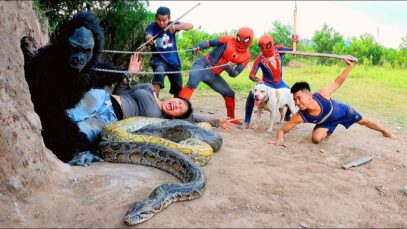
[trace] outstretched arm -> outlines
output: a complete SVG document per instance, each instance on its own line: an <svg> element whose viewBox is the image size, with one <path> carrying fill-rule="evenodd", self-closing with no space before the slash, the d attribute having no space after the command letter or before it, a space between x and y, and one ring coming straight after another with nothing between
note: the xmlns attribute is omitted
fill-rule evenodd
<svg viewBox="0 0 407 229"><path fill-rule="evenodd" d="M184 120L194 123L204 122L208 122L212 127L220 127L224 129L229 131L232 130L231 125L233 124L232 121L236 119L232 119L226 117L221 119L220 119L202 114L196 113L192 113L189 117Z"/></svg>
<svg viewBox="0 0 407 229"><path fill-rule="evenodd" d="M249 79L254 82L259 83L263 82L262 81L262 79L258 78L256 75L259 68L260 60L260 56L261 55L257 56L254 62L251 70L249 74Z"/></svg>
<svg viewBox="0 0 407 229"><path fill-rule="evenodd" d="M319 92L324 98L329 99L330 99L330 95L342 85L352 69L354 62L353 62L346 58L344 58L344 62L345 61L347 65L345 69L335 80L332 84L320 90L319 91Z"/></svg>
<svg viewBox="0 0 407 229"><path fill-rule="evenodd" d="M268 141L269 144L272 144L278 146L282 146L286 147L287 145L284 140L284 135L286 134L298 124L301 123L303 123L303 119L301 117L297 112L282 128L277 131L276 136L276 140L273 141L273 140Z"/></svg>

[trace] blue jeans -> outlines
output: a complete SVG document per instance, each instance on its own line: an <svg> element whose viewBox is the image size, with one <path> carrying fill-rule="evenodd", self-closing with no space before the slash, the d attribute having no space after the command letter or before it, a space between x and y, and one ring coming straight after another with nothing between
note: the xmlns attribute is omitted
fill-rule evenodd
<svg viewBox="0 0 407 229"><path fill-rule="evenodd" d="M215 75L217 74L213 73L211 69L206 69L208 70L196 71L192 71L190 72L188 81L187 86L194 89L197 88L200 82L203 82L220 94L224 97L234 97L235 95L234 91L231 88L227 83L220 75ZM197 70L205 68L211 67L207 61L204 57L201 57L194 63L191 69L192 70Z"/></svg>

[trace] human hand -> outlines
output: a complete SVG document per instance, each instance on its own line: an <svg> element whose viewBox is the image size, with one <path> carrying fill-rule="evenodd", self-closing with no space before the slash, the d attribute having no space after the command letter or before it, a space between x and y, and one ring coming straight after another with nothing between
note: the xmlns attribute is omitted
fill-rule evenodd
<svg viewBox="0 0 407 229"><path fill-rule="evenodd" d="M299 35L297 34L293 34L292 37L292 39L294 43L298 43L299 39Z"/></svg>
<svg viewBox="0 0 407 229"><path fill-rule="evenodd" d="M257 77L256 78L256 84L263 84L264 83L262 79Z"/></svg>
<svg viewBox="0 0 407 229"><path fill-rule="evenodd" d="M138 53L135 53L131 56L128 69L129 74L130 73L135 73L140 72L141 68L142 61L140 57L139 59Z"/></svg>
<svg viewBox="0 0 407 229"><path fill-rule="evenodd" d="M145 36L145 40L148 41L150 41L145 45L150 46L154 45L154 39L151 39L154 37L150 34L148 34Z"/></svg>
<svg viewBox="0 0 407 229"><path fill-rule="evenodd" d="M275 140L271 140L266 143L271 144L277 146L281 146L286 147L288 146L287 143L283 142L285 141Z"/></svg>
<svg viewBox="0 0 407 229"><path fill-rule="evenodd" d="M175 24L171 24L173 25L169 26L168 30L170 33L174 33L176 30Z"/></svg>
<svg viewBox="0 0 407 229"><path fill-rule="evenodd" d="M351 66L351 68L354 64L355 63L351 60L350 56L345 56L343 59L347 65L347 66Z"/></svg>
<svg viewBox="0 0 407 229"><path fill-rule="evenodd" d="M236 119L232 119L228 117L227 117L220 119L219 126L224 129L228 131L232 131L234 129L230 126L233 124L234 126L233 121Z"/></svg>
<svg viewBox="0 0 407 229"><path fill-rule="evenodd" d="M195 46L193 49L193 55L199 55L199 54L201 50L199 46Z"/></svg>
<svg viewBox="0 0 407 229"><path fill-rule="evenodd" d="M280 57L280 55L278 51L275 51L274 54L275 59L279 59Z"/></svg>

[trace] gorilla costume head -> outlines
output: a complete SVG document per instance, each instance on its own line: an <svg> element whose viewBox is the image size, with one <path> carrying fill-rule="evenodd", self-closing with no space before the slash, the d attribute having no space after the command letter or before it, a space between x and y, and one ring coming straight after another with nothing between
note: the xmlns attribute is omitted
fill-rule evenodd
<svg viewBox="0 0 407 229"><path fill-rule="evenodd" d="M88 72L91 67L96 64L99 60L100 53L103 47L104 39L103 32L96 19L91 13L85 12L77 14L70 20L63 24L57 32L55 38L52 43L64 50L64 53L61 53L62 57L62 60L67 61L65 66L69 66L73 70L79 72Z"/></svg>

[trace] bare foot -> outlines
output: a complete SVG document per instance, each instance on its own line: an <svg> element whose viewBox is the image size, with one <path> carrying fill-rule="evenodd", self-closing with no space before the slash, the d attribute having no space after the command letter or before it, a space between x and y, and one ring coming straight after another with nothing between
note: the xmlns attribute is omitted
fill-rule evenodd
<svg viewBox="0 0 407 229"><path fill-rule="evenodd" d="M386 130L386 131L383 132L383 136L386 137L394 139L397 139L397 136L391 132Z"/></svg>

